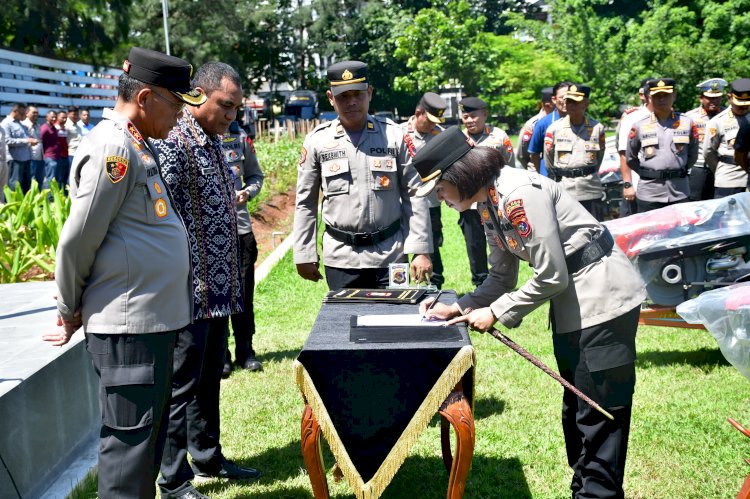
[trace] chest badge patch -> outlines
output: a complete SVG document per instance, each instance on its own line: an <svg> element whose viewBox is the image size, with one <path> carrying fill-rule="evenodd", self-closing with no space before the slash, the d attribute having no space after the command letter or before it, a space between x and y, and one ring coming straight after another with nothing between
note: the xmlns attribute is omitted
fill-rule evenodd
<svg viewBox="0 0 750 499"><path fill-rule="evenodd" d="M378 181L381 186L385 188L387 188L390 184L390 180L387 176L383 175L384 176L379 177Z"/></svg>
<svg viewBox="0 0 750 499"><path fill-rule="evenodd" d="M482 212L482 217L485 221L489 221L490 217L490 214L488 209L486 208L484 208Z"/></svg>
<svg viewBox="0 0 750 499"><path fill-rule="evenodd" d="M125 177L129 163L127 159L120 156L107 156L105 167L108 177L112 183L117 183Z"/></svg>
<svg viewBox="0 0 750 499"><path fill-rule="evenodd" d="M494 186L490 187L489 186L488 192L491 202L495 205L499 204L498 203L498 198L496 190Z"/></svg>
<svg viewBox="0 0 750 499"><path fill-rule="evenodd" d="M155 201L154 206L157 217L162 218L166 217L168 213L167 212L167 206L165 200L162 198L160 198Z"/></svg>
<svg viewBox="0 0 750 499"><path fill-rule="evenodd" d="M153 187L154 185L154 190L155 190L157 194L162 194L162 189L159 183L158 182L154 182Z"/></svg>
<svg viewBox="0 0 750 499"><path fill-rule="evenodd" d="M510 237L506 236L506 240L509 247L512 251L516 251L519 245L517 241L512 237Z"/></svg>

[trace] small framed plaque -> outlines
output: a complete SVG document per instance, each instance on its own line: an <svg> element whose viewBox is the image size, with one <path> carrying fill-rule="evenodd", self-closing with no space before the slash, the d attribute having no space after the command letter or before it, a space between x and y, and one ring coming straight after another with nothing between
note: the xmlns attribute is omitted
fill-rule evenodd
<svg viewBox="0 0 750 499"><path fill-rule="evenodd" d="M409 288L409 263L391 263L389 266L389 288Z"/></svg>

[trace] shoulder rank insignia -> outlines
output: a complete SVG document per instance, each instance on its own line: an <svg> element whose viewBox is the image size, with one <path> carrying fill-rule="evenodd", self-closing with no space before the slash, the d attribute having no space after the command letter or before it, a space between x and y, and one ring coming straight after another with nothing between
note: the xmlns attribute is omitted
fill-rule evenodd
<svg viewBox="0 0 750 499"><path fill-rule="evenodd" d="M107 156L105 167L108 177L112 183L117 183L124 178L128 169L128 159L120 156Z"/></svg>
<svg viewBox="0 0 750 499"><path fill-rule="evenodd" d="M143 143L143 137L132 122L128 122L127 127L128 132L138 141Z"/></svg>

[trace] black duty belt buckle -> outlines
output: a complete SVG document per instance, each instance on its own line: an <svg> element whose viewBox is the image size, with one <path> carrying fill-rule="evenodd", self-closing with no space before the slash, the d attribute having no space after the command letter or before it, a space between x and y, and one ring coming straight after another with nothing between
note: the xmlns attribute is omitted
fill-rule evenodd
<svg viewBox="0 0 750 499"><path fill-rule="evenodd" d="M353 246L366 246L373 245L373 234L370 233L366 233L353 233Z"/></svg>

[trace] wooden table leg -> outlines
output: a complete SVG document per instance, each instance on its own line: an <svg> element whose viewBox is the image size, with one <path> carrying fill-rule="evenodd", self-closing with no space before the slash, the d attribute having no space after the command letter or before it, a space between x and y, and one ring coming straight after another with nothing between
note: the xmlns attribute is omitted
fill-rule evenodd
<svg viewBox="0 0 750 499"><path fill-rule="evenodd" d="M311 483L315 499L329 499L329 491L322 460L322 456L320 446L320 437L321 429L313 414L310 406L305 403L301 424L301 440L302 452L304 460Z"/></svg>
<svg viewBox="0 0 750 499"><path fill-rule="evenodd" d="M470 469L475 440L475 432L473 416L470 406L463 393L460 381L438 411L441 416L441 443L443 459L447 469L450 473L447 495L447 499L461 499L463 495L466 481ZM456 443L455 456L451 456L448 427L449 423L453 428L456 434Z"/></svg>

